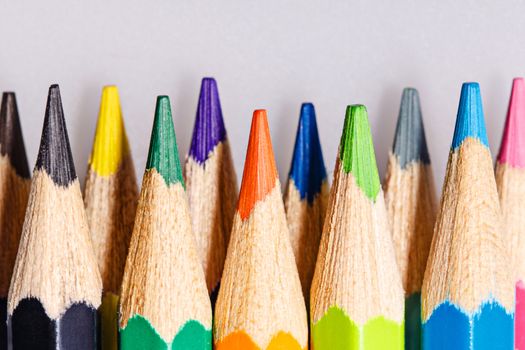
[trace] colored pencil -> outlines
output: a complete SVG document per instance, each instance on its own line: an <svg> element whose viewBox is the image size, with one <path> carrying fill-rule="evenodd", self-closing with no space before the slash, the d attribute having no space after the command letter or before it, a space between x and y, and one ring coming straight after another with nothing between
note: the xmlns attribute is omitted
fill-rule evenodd
<svg viewBox="0 0 525 350"><path fill-rule="evenodd" d="M405 293L405 350L419 350L421 346L421 288L432 237L437 207L434 182L425 135L419 98L417 90L412 88L406 88L403 92L392 151L390 152L385 183L385 200L393 239L397 262L400 270Z"/></svg>
<svg viewBox="0 0 525 350"><path fill-rule="evenodd" d="M8 349L7 333L7 297L21 233L30 189L30 175L19 117L15 94L11 92L5 92L2 96L0 111L0 230L0 317L2 321L0 327L0 350Z"/></svg>
<svg viewBox="0 0 525 350"><path fill-rule="evenodd" d="M327 214L311 289L310 313L311 319L311 345L315 350L370 349L403 349L404 339L403 321L404 315L404 302L402 284L396 261L383 195L380 184L366 108L362 105L347 106L346 115L328 205Z"/></svg>
<svg viewBox="0 0 525 350"><path fill-rule="evenodd" d="M169 99L167 96L158 96L148 158L137 209L136 217L123 279L120 310L120 350L140 349L193 349L198 350L211 349L212 312L203 272L195 245L178 152Z"/></svg>
<svg viewBox="0 0 525 350"><path fill-rule="evenodd" d="M85 185L84 200L88 222L103 284L103 293L102 304L99 310L101 318L101 342L102 350L117 350L118 322L118 300L124 267L133 226L138 194L135 172L121 111L117 86L107 86L103 88L98 120L92 151L89 161Z"/></svg>
<svg viewBox="0 0 525 350"><path fill-rule="evenodd" d="M438 213L422 289L423 348L428 350L437 349L513 349L514 289L510 274L502 233L502 223L492 161L485 128L479 83L465 83L462 88L454 135L448 161L440 209Z"/></svg>
<svg viewBox="0 0 525 350"><path fill-rule="evenodd" d="M289 237L285 214L265 110L256 110L253 116L242 182L220 289L215 311L214 340L216 350L252 350L275 349L292 350L307 349L308 341L308 331L306 311L299 278Z"/></svg>
<svg viewBox="0 0 525 350"><path fill-rule="evenodd" d="M97 309L100 305L102 285L88 229L79 182L77 178L70 148L58 85L51 85L49 92L40 147L31 183L31 189L18 252L8 298L8 325L12 341L13 349L60 349L91 350L97 347Z"/></svg>
<svg viewBox="0 0 525 350"><path fill-rule="evenodd" d="M506 122L496 166L496 179L505 229L505 236L510 254L511 264L514 270L512 278L515 285L516 306L515 315L515 340L514 349L525 350L525 204L523 200L525 196L525 78L516 78L513 82L512 90L508 108Z"/></svg>
<svg viewBox="0 0 525 350"><path fill-rule="evenodd" d="M320 241L328 197L328 187L327 178L318 132L314 106L310 103L304 103L301 108L291 166L285 193L285 206L287 221L290 232L290 237L305 299L307 306L309 303L309 293Z"/></svg>
<svg viewBox="0 0 525 350"><path fill-rule="evenodd" d="M226 133L216 82L213 78L204 78L202 81L194 130L190 148L185 164L185 173L186 189L197 247L203 267L209 292L211 296L212 304L215 303L222 273L231 229L237 196L237 182L229 144Z"/></svg>

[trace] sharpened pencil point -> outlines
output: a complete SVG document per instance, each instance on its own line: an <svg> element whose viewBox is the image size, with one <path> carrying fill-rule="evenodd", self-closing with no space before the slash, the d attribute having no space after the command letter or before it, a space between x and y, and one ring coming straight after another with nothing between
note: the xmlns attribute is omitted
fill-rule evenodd
<svg viewBox="0 0 525 350"><path fill-rule="evenodd" d="M352 105L347 107L346 114L339 152L342 165L345 173L351 173L355 178L358 185L370 199L375 200L380 188L380 184L371 134L366 107L363 105Z"/></svg>
<svg viewBox="0 0 525 350"><path fill-rule="evenodd" d="M163 178L168 186L178 183L184 184L174 128L170 103L168 96L158 96L157 101L148 157L146 170L155 169Z"/></svg>
<svg viewBox="0 0 525 350"><path fill-rule="evenodd" d="M219 97L216 81L212 78L203 78L200 93L196 119L189 153L192 158L201 164L205 162L210 154L217 145L219 143L225 140L226 134Z"/></svg>
<svg viewBox="0 0 525 350"><path fill-rule="evenodd" d="M7 155L14 169L19 176L26 179L30 178L30 174L19 117L15 93L11 92L3 92L0 110L0 154Z"/></svg>
<svg viewBox="0 0 525 350"><path fill-rule="evenodd" d="M289 176L293 179L295 185L299 191L302 200L307 198L308 202L312 203L316 195L320 192L323 181L326 179L326 172L317 127L315 110L312 103L304 103L301 108L300 118L297 133L294 149L292 163Z"/></svg>
<svg viewBox="0 0 525 350"><path fill-rule="evenodd" d="M275 186L278 178L268 124L266 110L256 110L253 114L252 122L244 170L238 204L238 210L242 218L246 219L257 202L265 198Z"/></svg>
<svg viewBox="0 0 525 350"><path fill-rule="evenodd" d="M429 164L430 160L425 135L420 104L418 91L413 88L405 88L403 91L398 119L393 147L393 152L397 157L402 168L415 161L420 161L425 164Z"/></svg>
<svg viewBox="0 0 525 350"><path fill-rule="evenodd" d="M502 141L500 151L498 157L498 162L508 164L514 167L525 168L525 137L522 136L525 132L525 78L515 78L513 81L512 89Z"/></svg>
<svg viewBox="0 0 525 350"><path fill-rule="evenodd" d="M452 143L452 149L457 149L467 137L476 138L487 147L489 147L485 126L484 117L479 84L474 82L469 83L464 83L462 87L458 111L454 135Z"/></svg>
<svg viewBox="0 0 525 350"><path fill-rule="evenodd" d="M92 153L89 161L90 165L99 176L109 176L116 173L123 159L129 152L129 147L125 131L121 110L117 86L104 86L102 93L99 114Z"/></svg>
<svg viewBox="0 0 525 350"><path fill-rule="evenodd" d="M66 187L77 178L68 137L60 93L59 86L55 84L50 86L49 91L41 140L38 156L35 168L35 170L44 170L53 180L58 185Z"/></svg>

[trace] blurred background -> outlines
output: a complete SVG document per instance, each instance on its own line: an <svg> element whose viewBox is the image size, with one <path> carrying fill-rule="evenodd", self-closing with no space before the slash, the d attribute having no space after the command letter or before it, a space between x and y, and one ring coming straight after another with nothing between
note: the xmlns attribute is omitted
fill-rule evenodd
<svg viewBox="0 0 525 350"><path fill-rule="evenodd" d="M368 107L380 174L384 175L388 153L392 143L402 89L406 86L416 87L420 93L428 143L437 186L441 188L455 120L462 81L479 81L481 88L492 155L497 154L513 77L525 75L525 1L492 1L379 1L167 1L121 1L109 0L71 1L49 0L43 1L0 1L0 90L16 91L30 167L34 166L39 143L48 87L53 83L60 84L69 134L77 171L82 184L95 130L102 85L118 84L125 121L139 179L143 174L157 94L170 95L181 158L188 151L196 110L201 78L210 75L217 79L225 121L239 179L242 174L252 111L258 108L267 108L276 157L282 184L288 172L301 102L315 103L324 156L330 178L334 166L346 105L360 103Z"/></svg>

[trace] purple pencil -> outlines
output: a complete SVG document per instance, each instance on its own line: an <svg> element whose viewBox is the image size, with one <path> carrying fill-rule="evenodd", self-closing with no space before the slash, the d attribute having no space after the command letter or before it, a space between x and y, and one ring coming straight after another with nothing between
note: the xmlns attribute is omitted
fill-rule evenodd
<svg viewBox="0 0 525 350"><path fill-rule="evenodd" d="M202 82L191 146L186 161L184 171L186 187L196 244L202 263L205 274L207 286L213 305L216 300L225 259L234 214L237 195L237 188L236 177L223 119L216 81L212 78L204 78Z"/></svg>

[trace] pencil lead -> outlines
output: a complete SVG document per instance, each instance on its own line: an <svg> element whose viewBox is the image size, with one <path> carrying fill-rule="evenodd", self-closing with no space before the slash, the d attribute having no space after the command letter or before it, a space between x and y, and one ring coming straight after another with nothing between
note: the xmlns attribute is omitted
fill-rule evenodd
<svg viewBox="0 0 525 350"><path fill-rule="evenodd" d="M101 101L93 148L90 158L89 163L98 175L103 176L108 176L116 173L123 159L129 152L129 147L124 127L119 98L118 88L115 86L104 86L102 93Z"/></svg>
<svg viewBox="0 0 525 350"><path fill-rule="evenodd" d="M242 219L246 219L257 202L262 200L274 189L276 181L278 177L268 125L266 110L258 110L254 111L249 140L241 187L238 202L238 211Z"/></svg>
<svg viewBox="0 0 525 350"><path fill-rule="evenodd" d="M509 103L503 136L500 151L498 157L498 162L508 164L512 166L521 168L525 167L525 138L522 136L525 131L525 78L515 78L513 82L511 95Z"/></svg>
<svg viewBox="0 0 525 350"><path fill-rule="evenodd" d="M147 170L155 169L161 175L168 186L178 183L184 184L181 166L178 154L178 150L172 117L170 101L168 96L158 96L152 133L146 169Z"/></svg>
<svg viewBox="0 0 525 350"><path fill-rule="evenodd" d="M55 84L50 86L49 91L41 140L35 170L42 170L46 172L57 185L66 187L77 178L69 142L64 116L60 93L59 86Z"/></svg>
<svg viewBox="0 0 525 350"><path fill-rule="evenodd" d="M203 78L199 98L197 113L189 155L200 164L204 163L208 159L209 155L217 145L220 142L224 141L226 137L226 132L216 82L214 78Z"/></svg>
<svg viewBox="0 0 525 350"><path fill-rule="evenodd" d="M340 158L345 173L352 173L355 178L358 185L369 198L375 201L377 195L380 189L380 183L376 163L375 156L366 107L363 105L352 105L347 107L340 147Z"/></svg>
<svg viewBox="0 0 525 350"><path fill-rule="evenodd" d="M0 110L0 124L2 127L0 130L0 151L1 155L7 155L17 174L23 178L30 178L30 173L22 134L15 92L3 92Z"/></svg>
<svg viewBox="0 0 525 350"><path fill-rule="evenodd" d="M421 110L418 91L413 88L405 88L403 92L396 129L393 147L393 152L397 157L401 167L404 168L409 164L415 161L419 161L425 164L429 164L430 160L424 130Z"/></svg>
<svg viewBox="0 0 525 350"><path fill-rule="evenodd" d="M307 198L308 202L312 203L316 195L321 191L321 187L326 178L326 171L321 148L316 120L316 116L314 107L312 103L304 103L301 108L300 118L297 133L290 172L289 176L293 181L300 193L301 199Z"/></svg>
<svg viewBox="0 0 525 350"><path fill-rule="evenodd" d="M462 87L458 111L454 134L452 144L452 149L457 149L467 137L476 138L485 146L489 148L486 130L485 128L484 117L479 84L475 82L471 82L469 83L464 83Z"/></svg>

